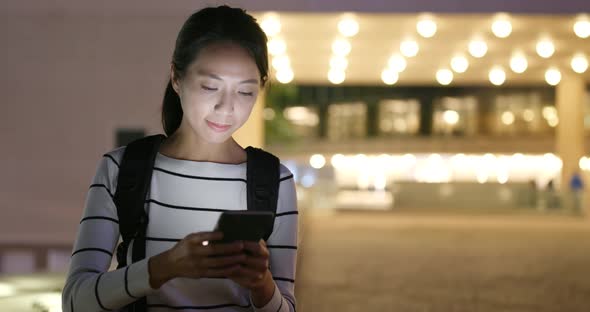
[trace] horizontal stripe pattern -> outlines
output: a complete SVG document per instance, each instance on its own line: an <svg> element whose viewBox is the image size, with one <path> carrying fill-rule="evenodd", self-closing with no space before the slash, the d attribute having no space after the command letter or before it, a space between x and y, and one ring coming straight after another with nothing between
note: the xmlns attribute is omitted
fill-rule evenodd
<svg viewBox="0 0 590 312"><path fill-rule="evenodd" d="M111 155L109 154L105 154L102 156L110 160L118 167L120 167L120 166L119 162Z"/></svg>
<svg viewBox="0 0 590 312"><path fill-rule="evenodd" d="M191 210L195 211L214 212L222 212L231 211L233 210L225 209L211 208L195 207L191 207L174 205L161 202L157 200L152 199L148 199L144 202L148 203L152 203L156 204L160 206L174 209ZM275 216L276 218L285 216L294 215L298 215L298 211L289 211L291 212L277 213Z"/></svg>
<svg viewBox="0 0 590 312"><path fill-rule="evenodd" d="M152 168L154 171L158 171L172 175L179 177L191 179L201 180L214 181L236 182L240 182L247 183L246 179L238 178L222 178L214 177L196 176L183 174L174 172L157 167Z"/></svg>
<svg viewBox="0 0 590 312"><path fill-rule="evenodd" d="M164 238L146 237L146 240L151 241L168 242L178 242L182 239L165 238Z"/></svg>
<svg viewBox="0 0 590 312"><path fill-rule="evenodd" d="M188 234L212 231L220 214L226 211L246 210L246 166L176 160L158 154L145 204L149 221L146 240L146 257L150 257L168 249ZM110 265L114 253L110 250L118 239L118 220L113 198L124 148L120 148L105 155L91 186L85 211L80 222L79 236L73 253L72 266L64 292L68 300L80 311L111 308L115 310L121 308L119 304L145 296L150 287L138 279L144 275L132 266L113 272L104 272ZM166 283L153 295L147 295L148 311L184 310L189 311L207 310L220 312L241 310L250 311L253 307L248 302L249 292L227 278L211 279L185 279L179 278ZM271 272L282 295L290 304L277 302L271 306L278 307L280 312L294 311L295 260L297 253L297 209L293 175L282 165L280 178L279 199L275 221L275 230L267 242L270 253ZM89 298L96 297L96 301L90 300L74 300L72 294L84 294L88 290L87 294L75 298ZM76 279L96 278L96 282L87 283L77 282ZM89 289L72 289L89 286Z"/></svg>
<svg viewBox="0 0 590 312"><path fill-rule="evenodd" d="M84 268L86 269L82 269L77 272L80 273L92 273L96 274L103 273L102 271L94 269L88 268Z"/></svg>
<svg viewBox="0 0 590 312"><path fill-rule="evenodd" d="M199 176L195 176L183 174L163 169L158 167L154 167L152 170L161 172L179 177L190 179L202 180L228 182L241 182L246 184L248 180L241 178L223 178L215 177ZM292 174L285 177L279 179L279 182L283 182L295 178Z"/></svg>
<svg viewBox="0 0 590 312"><path fill-rule="evenodd" d="M167 242L178 242L182 239L171 238L150 237L149 236L145 238L148 241ZM297 250L298 248L297 246L281 245L267 245L266 247L269 249L282 249Z"/></svg>
<svg viewBox="0 0 590 312"><path fill-rule="evenodd" d="M290 211L288 212L278 213L277 212L276 217L278 217L293 215L298 215L298 211Z"/></svg>
<svg viewBox="0 0 590 312"><path fill-rule="evenodd" d="M209 310L227 308L234 307L246 309L249 309L253 306L250 304L246 305L232 304L224 304L208 306L175 306L163 304L148 304L147 306L150 308L164 308L176 310Z"/></svg>
<svg viewBox="0 0 590 312"><path fill-rule="evenodd" d="M290 298L285 296L284 299L285 297L285 301L286 299L288 303L289 301L289 304L293 307L293 311L295 312L296 310L296 305Z"/></svg>
<svg viewBox="0 0 590 312"><path fill-rule="evenodd" d="M286 282L295 283L295 280L293 279L282 277L274 277L272 278L276 281L282 281Z"/></svg>
<svg viewBox="0 0 590 312"><path fill-rule="evenodd" d="M119 221L116 219L108 217L98 216L92 216L90 217L86 217L81 220L80 223L82 223L86 221L95 220L104 220L119 224Z"/></svg>
<svg viewBox="0 0 590 312"><path fill-rule="evenodd" d="M226 209L209 208L181 206L164 203L153 199L149 199L145 201L147 202L145 203L153 203L163 207L174 209L187 210L199 211L206 212L221 212L230 211Z"/></svg>
<svg viewBox="0 0 590 312"><path fill-rule="evenodd" d="M95 285L95 297L98 304L101 308L102 310L109 311L113 311L111 310L106 308L103 304L100 299L98 288L99 287L99 283L104 273L102 273L98 275Z"/></svg>
<svg viewBox="0 0 590 312"><path fill-rule="evenodd" d="M194 176L188 175L175 172L154 166L153 169L154 171L158 171L180 177L195 179L209 180L214 181L225 181L240 182L247 183L246 179L240 178L220 178L214 177ZM113 156L106 154L103 156L109 159L118 167L120 167L119 161L118 163ZM291 174L285 177L279 179L280 183L281 182L294 178L295 177Z"/></svg>
<svg viewBox="0 0 590 312"><path fill-rule="evenodd" d="M90 251L104 253L112 257L113 256L112 252L109 251L104 249L98 248L83 248L73 252L72 255L73 256L80 253L85 252L92 252Z"/></svg>
<svg viewBox="0 0 590 312"><path fill-rule="evenodd" d="M128 296L135 299L139 299L139 297L133 296L130 292L129 287L128 276L128 272L130 267L128 265L125 269L124 280L125 286L125 290Z"/></svg>
<svg viewBox="0 0 590 312"><path fill-rule="evenodd" d="M289 249L296 250L298 249L297 246L281 245L267 245L267 248L272 249Z"/></svg>
<svg viewBox="0 0 590 312"><path fill-rule="evenodd" d="M293 176L292 174L285 177L280 179L279 181L281 182L286 181L290 179L294 178L294 174Z"/></svg>
<svg viewBox="0 0 590 312"><path fill-rule="evenodd" d="M106 185L102 184L93 184L89 187L90 189L95 188L102 188L106 190L111 198L114 198L114 196L112 192Z"/></svg>

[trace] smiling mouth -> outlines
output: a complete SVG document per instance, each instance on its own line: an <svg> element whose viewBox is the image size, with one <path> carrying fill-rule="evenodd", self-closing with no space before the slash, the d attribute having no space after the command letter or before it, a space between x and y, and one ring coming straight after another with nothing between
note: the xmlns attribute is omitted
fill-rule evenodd
<svg viewBox="0 0 590 312"><path fill-rule="evenodd" d="M224 132L230 129L231 127L231 125L220 124L212 122L207 120L207 125L213 130L217 132Z"/></svg>

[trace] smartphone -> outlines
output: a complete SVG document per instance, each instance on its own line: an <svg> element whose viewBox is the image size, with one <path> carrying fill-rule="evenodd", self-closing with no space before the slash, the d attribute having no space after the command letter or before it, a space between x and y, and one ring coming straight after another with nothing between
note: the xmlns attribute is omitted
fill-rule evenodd
<svg viewBox="0 0 590 312"><path fill-rule="evenodd" d="M244 210L242 211L227 211L222 213L218 220L215 230L223 233L223 239L218 243L227 243L235 241L254 241L256 242L265 237L266 234L272 231L274 219L274 213L267 211L252 211Z"/></svg>

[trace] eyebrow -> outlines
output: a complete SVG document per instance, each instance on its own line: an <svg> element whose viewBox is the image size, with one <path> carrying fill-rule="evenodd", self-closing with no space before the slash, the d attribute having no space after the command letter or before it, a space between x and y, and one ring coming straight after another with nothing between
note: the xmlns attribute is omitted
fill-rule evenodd
<svg viewBox="0 0 590 312"><path fill-rule="evenodd" d="M204 71L198 71L197 74L201 76L204 76L209 77L216 80L220 80L223 81L223 79L215 74ZM240 84L257 84L260 82L256 79L246 79L248 80L241 81Z"/></svg>

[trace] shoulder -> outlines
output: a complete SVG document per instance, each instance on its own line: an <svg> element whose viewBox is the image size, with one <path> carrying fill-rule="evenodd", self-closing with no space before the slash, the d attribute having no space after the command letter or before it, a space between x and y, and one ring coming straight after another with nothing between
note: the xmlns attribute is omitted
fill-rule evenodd
<svg viewBox="0 0 590 312"><path fill-rule="evenodd" d="M289 180L293 181L294 177L294 175L290 169L285 165L282 163L280 163L280 178L281 182Z"/></svg>
<svg viewBox="0 0 590 312"><path fill-rule="evenodd" d="M264 153L267 160L269 157L278 159L279 163L280 181L282 182L288 180L293 180L294 176L292 171L282 162L278 156L266 150L257 148L252 148L255 150L264 155Z"/></svg>
<svg viewBox="0 0 590 312"><path fill-rule="evenodd" d="M102 156L98 162L95 175L93 179L93 184L99 184L107 186L111 190L116 190L117 180L120 164L123 156L124 150L124 146L110 151L101 155Z"/></svg>
<svg viewBox="0 0 590 312"><path fill-rule="evenodd" d="M126 148L126 146L122 146L124 147L119 147L108 152L104 154L103 155L103 162L110 162L117 166L118 167L120 167L121 162Z"/></svg>

